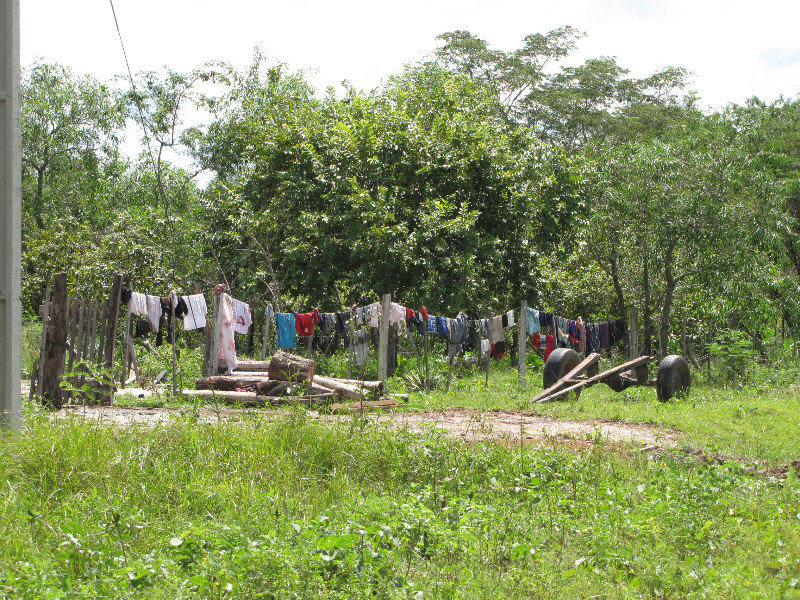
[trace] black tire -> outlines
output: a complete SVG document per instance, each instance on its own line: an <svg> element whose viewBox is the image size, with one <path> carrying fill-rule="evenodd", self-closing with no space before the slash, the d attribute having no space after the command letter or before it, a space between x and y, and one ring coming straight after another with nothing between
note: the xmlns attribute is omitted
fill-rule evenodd
<svg viewBox="0 0 800 600"><path fill-rule="evenodd" d="M578 365L581 360L579 354L570 348L558 348L551 353L546 362L543 371L543 388L547 389L557 382L561 377ZM578 398L581 390L580 388L570 392L570 397Z"/></svg>
<svg viewBox="0 0 800 600"><path fill-rule="evenodd" d="M656 380L656 387L658 399L663 402L669 401L672 397L683 398L687 396L690 390L691 384L691 376L689 366L687 362L682 356L676 355L668 355L660 362Z"/></svg>

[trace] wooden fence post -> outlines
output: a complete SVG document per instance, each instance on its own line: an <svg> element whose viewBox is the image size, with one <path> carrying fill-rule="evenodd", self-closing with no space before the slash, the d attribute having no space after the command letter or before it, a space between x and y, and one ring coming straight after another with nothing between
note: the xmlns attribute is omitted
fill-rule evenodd
<svg viewBox="0 0 800 600"><path fill-rule="evenodd" d="M638 357L638 309L635 305L630 307L629 332L628 331L629 341L629 359L633 360Z"/></svg>
<svg viewBox="0 0 800 600"><path fill-rule="evenodd" d="M115 380L114 373L114 364L116 341L117 326L122 284L122 275L116 275L112 285L107 304L107 311L106 315L107 321L105 334L106 336L104 363L105 370L107 374L109 387L108 392L102 399L101 404L111 405L113 397Z"/></svg>
<svg viewBox="0 0 800 600"><path fill-rule="evenodd" d="M273 307L270 302L265 309L265 325L262 343L261 359L262 361L266 360L268 349L268 340L269 332L273 316L274 316Z"/></svg>
<svg viewBox="0 0 800 600"><path fill-rule="evenodd" d="M177 357L176 334L176 330L177 326L175 314L176 308L175 301L178 299L176 294L173 289L170 294L170 307L171 323L170 340L172 347L172 395L177 396Z"/></svg>
<svg viewBox="0 0 800 600"><path fill-rule="evenodd" d="M63 401L63 391L60 385L65 365L65 355L67 336L67 273L57 273L55 277L52 299L47 326L47 337L45 346L43 378L41 391L42 397L46 404L56 409L60 409Z"/></svg>
<svg viewBox="0 0 800 600"><path fill-rule="evenodd" d="M488 387L490 372L491 350L491 340L489 345L490 349L486 354L485 369L485 386ZM492 321L494 317L494 313L491 309L487 309L487 317L488 321L487 334L487 339L491 338Z"/></svg>
<svg viewBox="0 0 800 600"><path fill-rule="evenodd" d="M528 308L526 300L522 300L518 325L519 330L518 335L519 374L520 380L520 385L523 390L526 389L526 349L527 327L527 316Z"/></svg>
<svg viewBox="0 0 800 600"><path fill-rule="evenodd" d="M378 372L378 380L383 381L387 380L388 360L388 349L389 327L389 322L391 306L391 294L384 294L382 298L382 306L379 324Z"/></svg>
<svg viewBox="0 0 800 600"><path fill-rule="evenodd" d="M36 376L36 387L37 393L41 398L43 391L44 365L45 361L45 353L51 298L51 287L48 285L45 292L44 301L43 314L42 312L43 325L40 349L40 354L38 364L38 372Z"/></svg>
<svg viewBox="0 0 800 600"><path fill-rule="evenodd" d="M429 354L428 331L428 324L426 318L424 325L423 332L424 330L424 353L425 375L425 390L427 394L430 390L430 384L429 361Z"/></svg>
<svg viewBox="0 0 800 600"><path fill-rule="evenodd" d="M347 369L348 378L352 378L352 369L354 361L354 338L356 322L356 307L354 303L351 308L350 315L350 319L348 331L348 371Z"/></svg>

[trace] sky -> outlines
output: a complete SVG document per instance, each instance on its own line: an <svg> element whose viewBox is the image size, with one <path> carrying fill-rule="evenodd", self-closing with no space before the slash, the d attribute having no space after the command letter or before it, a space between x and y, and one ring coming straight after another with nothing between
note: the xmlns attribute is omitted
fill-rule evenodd
<svg viewBox="0 0 800 600"><path fill-rule="evenodd" d="M389 76L430 55L437 45L436 35L449 31L465 29L503 50L517 48L528 33L542 33L569 24L587 33L572 56L573 63L597 56L613 56L635 76L644 76L666 66L682 66L693 72L691 84L704 106L716 108L754 96L770 102L781 95L795 97L800 93L800 36L796 35L800 14L800 0L763 0L759 3L731 0L407 0L398 3L378 0L285 0L281 2L248 0L113 0L132 71L157 70L166 64L174 70L187 71L211 60L224 60L241 69L249 64L257 47L272 61L285 63L292 70L305 70L316 88L337 87L345 79L364 91L375 88ZM126 72L109 0L21 0L21 60L24 67L38 60L68 65L76 71L105 81Z"/></svg>
<svg viewBox="0 0 800 600"><path fill-rule="evenodd" d="M448 31L465 30L487 41L492 48L511 50L521 46L524 35L546 32L568 24L586 33L565 64L579 64L591 57L612 56L635 77L644 77L667 66L682 66L691 72L689 89L697 92L701 108L715 109L756 96L767 102L800 94L800 36L796 35L800 16L800 0L763 0L759 3L729 0L406 0L402 2L378 0L112 0L132 71L157 71L165 66L182 73L217 59L244 70L258 49L271 63L284 63L291 71L302 70L318 91L333 87L341 91L344 79L361 90L372 90L408 65L430 57L438 44L436 36ZM21 61L24 68L37 61L57 62L106 82L127 72L109 0L21 0ZM131 122L121 151L133 157L141 150L140 135ZM187 169L192 164L187 155L175 154L169 158ZM188 114L186 124L199 125Z"/></svg>

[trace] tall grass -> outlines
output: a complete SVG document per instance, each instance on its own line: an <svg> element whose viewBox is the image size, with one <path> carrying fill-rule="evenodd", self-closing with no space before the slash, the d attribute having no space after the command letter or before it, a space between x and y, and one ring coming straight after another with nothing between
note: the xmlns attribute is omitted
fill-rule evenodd
<svg viewBox="0 0 800 600"><path fill-rule="evenodd" d="M606 453L600 444L584 455L549 449L468 446L431 434L416 436L356 419L332 426L311 422L301 410L275 422L253 414L237 422L202 423L190 414L163 426L122 428L81 418L28 414L21 434L5 434L0 440L0 471L4 485L0 532L0 593L9 598L359 598L610 597L614 598L755 597L792 596L800 576L800 536L796 527L800 486L792 475L785 481L753 477L736 464L713 466L698 464L676 454L654 459L639 453Z"/></svg>

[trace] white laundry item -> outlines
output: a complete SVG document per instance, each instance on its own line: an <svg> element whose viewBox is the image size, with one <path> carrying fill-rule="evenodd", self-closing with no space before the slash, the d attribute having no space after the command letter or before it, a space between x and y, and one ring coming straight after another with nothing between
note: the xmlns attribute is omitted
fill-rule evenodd
<svg viewBox="0 0 800 600"><path fill-rule="evenodd" d="M252 318L249 304L243 302L236 299L231 298L233 311L234 327L234 332L242 334L247 334L250 326L252 322Z"/></svg>
<svg viewBox="0 0 800 600"><path fill-rule="evenodd" d="M146 295L147 315L151 323L154 332L158 333L159 327L159 322L162 314L161 301L159 296Z"/></svg>
<svg viewBox="0 0 800 600"><path fill-rule="evenodd" d="M490 352L491 346L489 339L481 339L480 353L482 358L488 357Z"/></svg>
<svg viewBox="0 0 800 600"><path fill-rule="evenodd" d="M136 292L131 292L131 298L129 302L129 306L132 314L144 316L148 314L147 307L147 303L145 294L140 293Z"/></svg>
<svg viewBox="0 0 800 600"><path fill-rule="evenodd" d="M203 294L196 294L182 297L187 306L188 311L184 318L184 330L190 330L197 329L206 326L207 305Z"/></svg>
<svg viewBox="0 0 800 600"><path fill-rule="evenodd" d="M513 327L515 324L515 314L513 310L511 310L506 313L507 321L507 327Z"/></svg>
<svg viewBox="0 0 800 600"><path fill-rule="evenodd" d="M235 370L238 364L236 356L234 332L233 300L227 293L221 294L219 308L221 312L220 318L219 360L224 360L228 372Z"/></svg>

